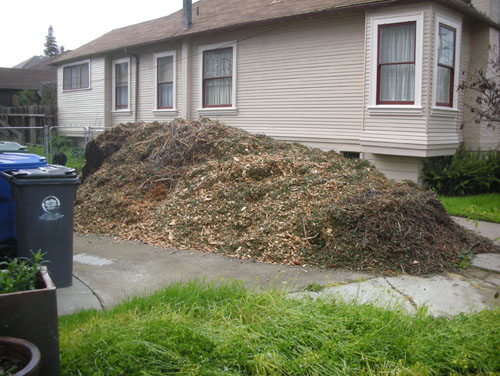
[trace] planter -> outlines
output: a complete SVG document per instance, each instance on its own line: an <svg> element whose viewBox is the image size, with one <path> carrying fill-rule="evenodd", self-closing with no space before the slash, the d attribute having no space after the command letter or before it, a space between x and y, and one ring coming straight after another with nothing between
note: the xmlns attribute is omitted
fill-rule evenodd
<svg viewBox="0 0 500 376"><path fill-rule="evenodd" d="M46 270L43 270L40 277L40 288L36 290L25 291L5 294L0 294L0 336L6 336L24 339L33 343L40 349L41 357L41 362L39 375L58 376L60 367L59 355L58 324L56 289Z"/></svg>
<svg viewBox="0 0 500 376"><path fill-rule="evenodd" d="M34 376L38 375L41 357L40 352L37 346L30 342L22 339L10 337L0 337L0 374L2 375L6 374L9 375L15 372L15 376Z"/></svg>

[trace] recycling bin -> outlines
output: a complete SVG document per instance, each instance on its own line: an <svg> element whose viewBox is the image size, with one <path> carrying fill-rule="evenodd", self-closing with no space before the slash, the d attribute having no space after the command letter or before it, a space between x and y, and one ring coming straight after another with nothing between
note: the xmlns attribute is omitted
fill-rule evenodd
<svg viewBox="0 0 500 376"><path fill-rule="evenodd" d="M44 258L47 262L46 266L56 287L67 287L72 285L73 245L73 206L76 195L76 190L79 180L74 169L56 165L48 165L32 169L9 170L1 173L10 183L16 211L17 238L17 255L21 257L32 257L32 252L40 251L45 254Z"/></svg>
<svg viewBox="0 0 500 376"><path fill-rule="evenodd" d="M0 251L0 256L10 256L16 245L16 229L15 208L11 193L11 188L8 182L0 177L0 247L3 251ZM0 172L15 169L31 169L47 165L45 158L34 154L18 153L2 153L0 156Z"/></svg>
<svg viewBox="0 0 500 376"><path fill-rule="evenodd" d="M0 153L11 152L18 152L22 153L27 152L27 147L20 144L16 142L4 141L0 141Z"/></svg>

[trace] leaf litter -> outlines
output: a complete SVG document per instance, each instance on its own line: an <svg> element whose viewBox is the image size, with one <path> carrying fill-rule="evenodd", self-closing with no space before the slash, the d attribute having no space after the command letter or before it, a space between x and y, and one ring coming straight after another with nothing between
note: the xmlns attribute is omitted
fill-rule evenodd
<svg viewBox="0 0 500 376"><path fill-rule="evenodd" d="M414 184L391 182L366 161L345 158L332 151L326 152L297 144L283 143L262 135L256 135L203 118L195 121L176 120L169 123L131 123L118 126L104 132L88 144L86 151L87 160L75 208L75 227L78 232L104 234L161 246L221 253L229 256L272 263L394 273L426 274L456 269L465 254L500 251L500 247L453 222L434 193L422 190Z"/></svg>

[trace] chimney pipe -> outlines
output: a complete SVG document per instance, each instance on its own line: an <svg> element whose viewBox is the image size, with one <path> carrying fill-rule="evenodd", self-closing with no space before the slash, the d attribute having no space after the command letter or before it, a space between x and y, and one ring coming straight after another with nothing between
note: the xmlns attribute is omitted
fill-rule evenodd
<svg viewBox="0 0 500 376"><path fill-rule="evenodd" d="M192 25L192 0L183 0L183 9L182 26L184 30L185 30L189 29Z"/></svg>

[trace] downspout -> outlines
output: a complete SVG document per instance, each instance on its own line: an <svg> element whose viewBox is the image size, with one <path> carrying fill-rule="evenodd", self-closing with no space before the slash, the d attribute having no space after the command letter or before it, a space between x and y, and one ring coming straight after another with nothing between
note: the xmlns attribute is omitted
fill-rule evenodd
<svg viewBox="0 0 500 376"><path fill-rule="evenodd" d="M367 24L368 20L368 16L366 10L364 12L364 46L363 51L364 49L363 58L363 87L362 110L362 124L359 142L360 146L360 157L364 159L364 154L362 151L363 148L361 144L361 138L363 135L365 129L365 125L366 97L367 96L366 89L367 64L367 30L368 26ZM370 95L370 90L367 94ZM370 32L373 33L373 30Z"/></svg>
<svg viewBox="0 0 500 376"><path fill-rule="evenodd" d="M138 113L139 93L139 59L138 55L134 54L129 54L134 57L136 62L136 70L135 89L135 123L139 122L138 121Z"/></svg>

